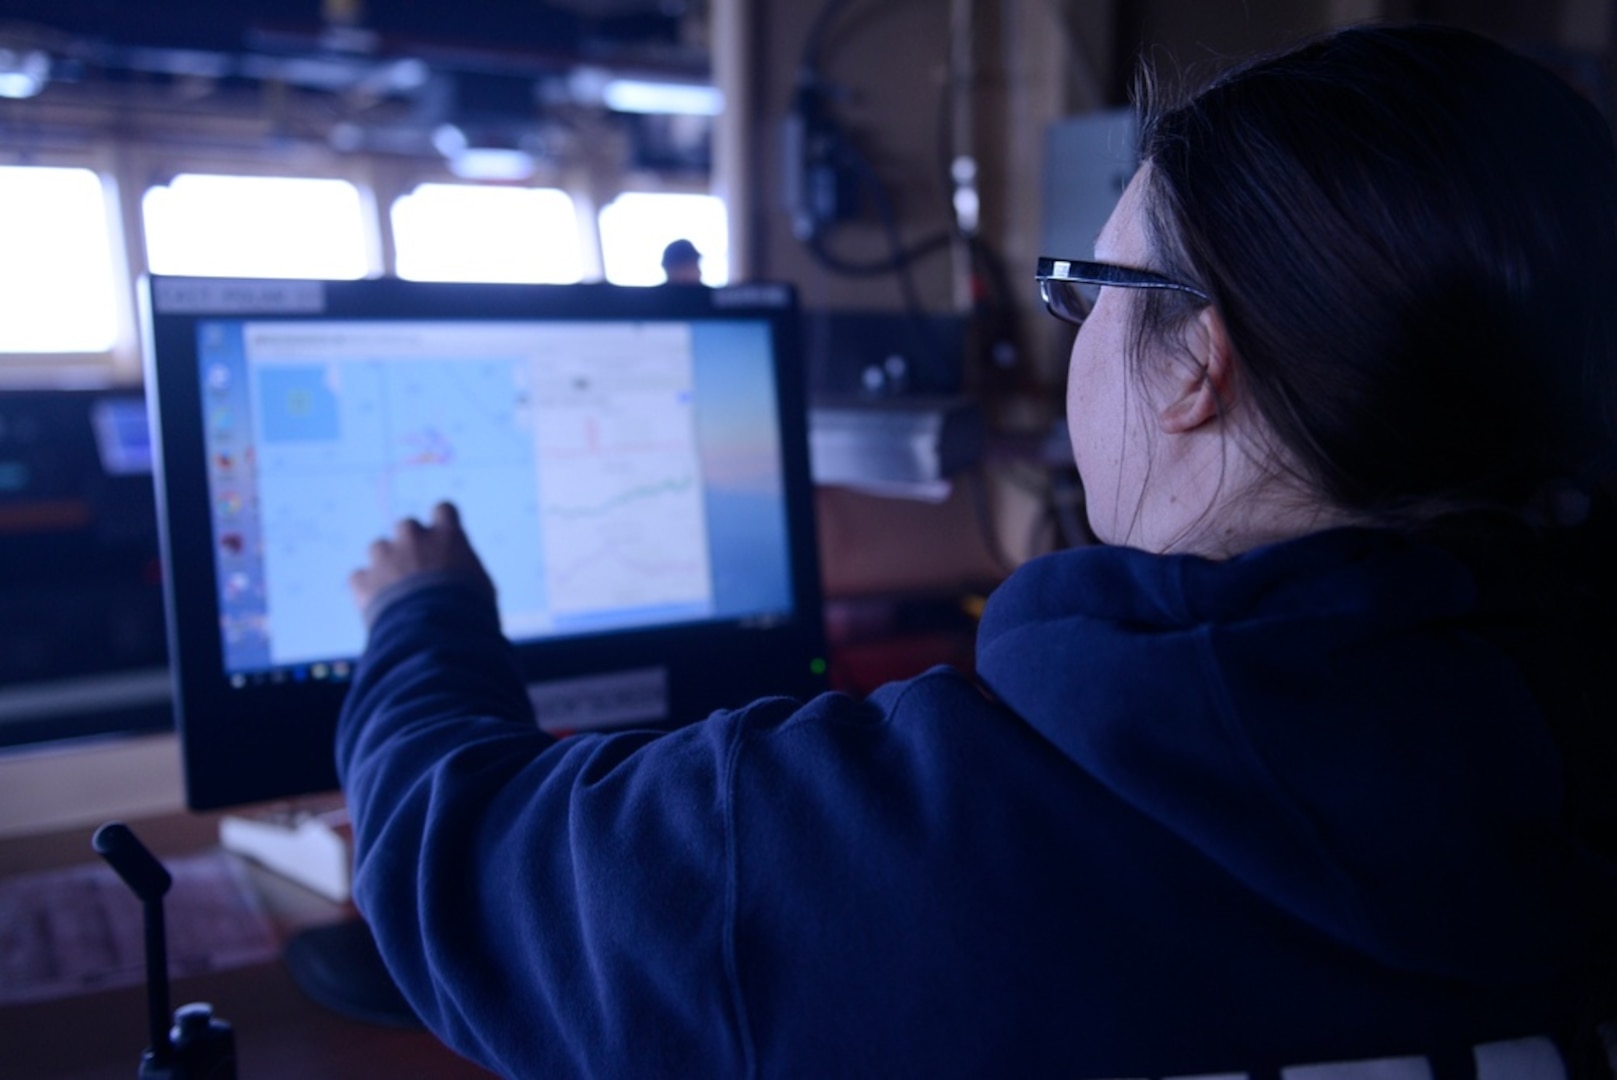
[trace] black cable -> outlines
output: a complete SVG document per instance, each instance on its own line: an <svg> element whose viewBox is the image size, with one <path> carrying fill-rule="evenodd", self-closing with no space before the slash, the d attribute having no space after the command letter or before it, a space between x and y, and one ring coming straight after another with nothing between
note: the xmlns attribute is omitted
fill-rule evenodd
<svg viewBox="0 0 1617 1080"><path fill-rule="evenodd" d="M886 184L882 180L870 160L856 144L850 142L848 146L850 162L854 166L863 185L869 190L873 204L889 244L892 260L896 265L896 272L909 309L916 314L925 313L913 275L913 262L904 245L896 211Z"/></svg>
<svg viewBox="0 0 1617 1080"><path fill-rule="evenodd" d="M1016 567L1016 563L1004 549L999 537L996 520L988 497L986 464L969 472L973 509L981 537L992 560L1003 574L1010 574Z"/></svg>
<svg viewBox="0 0 1617 1080"><path fill-rule="evenodd" d="M956 235L951 227L908 247L904 244L888 189L862 149L833 116L827 99L831 96L822 72L825 42L832 25L855 0L827 0L808 30L799 67L797 97L793 107L802 114L811 113L820 133L833 141L833 166L853 172L862 191L867 192L881 221L890 249L888 256L870 261L852 260L831 251L825 239L825 223L814 222L804 241L810 252L826 269L843 276L874 277L890 274L907 275L914 262L948 246ZM902 285L910 310L919 311L918 295L912 281Z"/></svg>
<svg viewBox="0 0 1617 1080"><path fill-rule="evenodd" d="M932 353L938 350L935 329L928 320L914 277L914 263L964 241L971 278L971 317L982 343L977 360L985 375L1004 389L1007 375L1019 382L1029 378L1009 275L996 249L975 230L966 233L952 213L949 226L906 246L890 192L865 152L839 123L827 104L828 92L822 73L826 38L834 21L844 13L853 0L827 0L807 33L799 77L797 109L813 112L820 134L830 140L831 167L851 173L874 210L888 243L889 253L883 258L854 260L832 251L827 233L835 222L815 221L803 238L808 253L826 270L847 277L898 276L905 305L913 317L919 342ZM971 474L973 508L987 550L1002 571L1008 573L1016 566L1001 544L987 490L985 464ZM955 96L967 89L951 83L946 94L941 95L937 126L939 168L951 207L955 182L950 111ZM1032 540L1049 528L1058 540L1071 537L1071 513L1059 504L1056 485L1050 484L1045 510L1035 525Z"/></svg>
<svg viewBox="0 0 1617 1080"><path fill-rule="evenodd" d="M1040 514L1036 515L1030 528L1027 543L1027 550L1031 558L1043 553L1042 540L1045 534L1049 534L1051 550L1057 550L1061 547L1060 527L1055 508L1052 503L1047 503Z"/></svg>
<svg viewBox="0 0 1617 1080"><path fill-rule="evenodd" d="M915 261L951 246L957 236L953 228L942 229L909 246L904 243L888 187L863 149L827 112L818 118L827 136L834 141L834 162L836 168L852 174L878 216L888 242L889 252L885 257L873 260L853 260L832 251L827 243L827 229L821 224L804 239L808 250L826 269L844 276L857 277L875 277L896 274L908 276ZM915 294L912 282L905 287L907 296ZM919 303L911 303L912 309L919 309Z"/></svg>
<svg viewBox="0 0 1617 1080"><path fill-rule="evenodd" d="M889 246L889 254L883 259L871 262L855 262L831 252L824 228L816 229L805 238L806 249L826 269L851 276L883 276L890 273L897 275L905 307L912 317L917 341L922 355L940 355L942 351L935 329L930 323L914 276L913 265L917 258L946 247L954 240L952 232L942 231L911 247L905 245L889 189L863 149L830 116L821 116L820 123L829 125L835 141L835 160L838 167L850 170L875 211ZM818 43L812 36L823 33L829 21L818 21L811 31L811 46L805 49L804 71L817 79ZM830 0L821 17L844 4L849 0Z"/></svg>
<svg viewBox="0 0 1617 1080"><path fill-rule="evenodd" d="M955 239L953 231L943 231L933 234L901 251L873 262L854 262L829 250L820 235L810 239L809 246L814 257L829 269L843 276L854 277L879 277L897 273L906 266L952 244Z"/></svg>
<svg viewBox="0 0 1617 1080"><path fill-rule="evenodd" d="M853 0L827 0L807 32L799 72L799 79L811 78L818 83L824 44L824 40L830 25Z"/></svg>

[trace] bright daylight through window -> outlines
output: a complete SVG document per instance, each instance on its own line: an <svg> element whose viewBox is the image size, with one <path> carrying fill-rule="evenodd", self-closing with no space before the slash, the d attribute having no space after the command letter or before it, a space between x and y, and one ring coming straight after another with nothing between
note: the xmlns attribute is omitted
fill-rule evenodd
<svg viewBox="0 0 1617 1080"><path fill-rule="evenodd" d="M584 277L584 257L573 200L563 191L554 189L486 187L476 185L427 183L395 201L391 211L398 276L411 280L530 283L574 283Z"/></svg>
<svg viewBox="0 0 1617 1080"><path fill-rule="evenodd" d="M149 267L155 274L287 278L358 279L367 273L366 212L357 188L345 180L192 174L181 174L168 185L148 189L142 204Z"/></svg>
<svg viewBox="0 0 1617 1080"><path fill-rule="evenodd" d="M619 285L655 285L664 281L661 258L665 245L678 238L689 239L701 254L702 282L710 286L729 283L728 230L725 205L722 199L710 195L632 192L621 194L600 211L600 235L606 279Z"/></svg>
<svg viewBox="0 0 1617 1080"><path fill-rule="evenodd" d="M0 264L0 353L105 353L116 344L118 299L106 197L99 176L85 168L0 167L0 247L8 255Z"/></svg>

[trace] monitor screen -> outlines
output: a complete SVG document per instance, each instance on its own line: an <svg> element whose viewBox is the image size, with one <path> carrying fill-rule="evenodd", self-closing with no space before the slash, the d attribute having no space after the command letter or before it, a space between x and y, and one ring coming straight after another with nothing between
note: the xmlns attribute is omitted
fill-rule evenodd
<svg viewBox="0 0 1617 1080"><path fill-rule="evenodd" d="M8 389L0 392L0 747L166 729L173 723L165 640L158 536L149 463L146 407L139 392L126 389Z"/></svg>
<svg viewBox="0 0 1617 1080"><path fill-rule="evenodd" d="M406 515L424 519L438 500L452 500L498 589L502 626L520 651L539 725L556 733L633 725L676 725L768 693L811 693L823 685L824 655L794 296L786 286L756 285L726 289L215 280L153 277L146 285L148 363L176 705L190 805L201 810L333 788L332 735L343 692L365 640L346 582L371 543Z"/></svg>

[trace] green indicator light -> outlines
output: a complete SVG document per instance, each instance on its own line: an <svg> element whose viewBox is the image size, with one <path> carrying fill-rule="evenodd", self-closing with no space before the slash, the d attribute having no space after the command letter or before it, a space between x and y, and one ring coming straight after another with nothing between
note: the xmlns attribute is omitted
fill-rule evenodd
<svg viewBox="0 0 1617 1080"><path fill-rule="evenodd" d="M810 669L812 673L817 676L821 676L825 674L827 670L827 662L822 658L813 658L810 663Z"/></svg>

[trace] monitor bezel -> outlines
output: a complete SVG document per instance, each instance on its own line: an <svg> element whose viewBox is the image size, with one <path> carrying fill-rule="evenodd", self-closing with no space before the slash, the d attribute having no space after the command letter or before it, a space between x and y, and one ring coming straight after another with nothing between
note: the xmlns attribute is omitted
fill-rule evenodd
<svg viewBox="0 0 1617 1080"><path fill-rule="evenodd" d="M338 785L331 747L346 682L312 680L234 687L224 665L205 436L205 406L197 355L196 323L218 318L373 320L420 318L475 321L536 319L653 320L753 319L767 322L773 340L781 462L794 610L776 622L736 619L545 640L518 646L519 661L530 682L654 668L667 671L668 727L693 721L713 710L777 693L804 696L824 689L825 645L808 447L806 389L799 352L796 296L790 286L768 283L727 288L427 283L387 279L332 282L242 282L150 276L141 283L147 386L176 726L180 736L187 805L196 810L218 809L329 791ZM320 310L266 310L265 297L297 296L290 308L306 306L309 295L320 296ZM186 297L178 310L162 298Z"/></svg>

